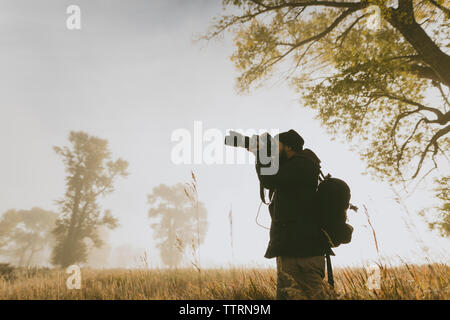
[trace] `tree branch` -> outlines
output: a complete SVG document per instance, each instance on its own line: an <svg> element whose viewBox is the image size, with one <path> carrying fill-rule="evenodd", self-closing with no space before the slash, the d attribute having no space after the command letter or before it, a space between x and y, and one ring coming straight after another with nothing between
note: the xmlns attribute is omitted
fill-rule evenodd
<svg viewBox="0 0 450 320"><path fill-rule="evenodd" d="M295 7L318 6L328 7L341 8L349 8L359 10L369 6L369 4L367 1L355 2L347 2L325 1L305 1L287 2L272 6L264 4L262 1L250 0L254 3L263 7L267 11L272 10L276 10L288 7Z"/></svg>
<svg viewBox="0 0 450 320"><path fill-rule="evenodd" d="M424 66L417 64L410 64L409 66L414 73L415 74L419 77L422 78L427 79L438 82L441 82L441 79L435 72L431 67Z"/></svg>
<svg viewBox="0 0 450 320"><path fill-rule="evenodd" d="M438 8L442 11L444 12L447 17L450 17L450 9L449 9L442 5L438 3L434 0L428 0L428 2L429 2Z"/></svg>
<svg viewBox="0 0 450 320"><path fill-rule="evenodd" d="M412 177L412 179L415 179L418 175L421 169L424 160L431 146L435 146L434 154L435 153L436 153L438 149L438 144L437 146L438 139L450 132L450 125L446 125L448 126L442 128L435 133L432 137L422 153L421 156L420 160L417 167L416 171Z"/></svg>
<svg viewBox="0 0 450 320"><path fill-rule="evenodd" d="M384 96L391 99L399 101L418 107L417 111L428 111L434 113L437 117L437 119L433 120L431 120L427 119L428 123L438 123L442 125L444 125L450 120L449 117L448 112L444 115L439 109L431 107L426 106L418 102L409 99L404 97L401 97L385 91Z"/></svg>
<svg viewBox="0 0 450 320"><path fill-rule="evenodd" d="M282 54L277 56L273 59L269 59L268 61L262 62L253 69L267 68L271 67L294 51L296 49L304 45L309 43L314 42L322 38L332 31L341 22L348 16L357 10L355 9L348 9L343 12L323 31L309 38L300 41L296 43L286 43L278 42L277 45L281 45L290 46L291 48Z"/></svg>
<svg viewBox="0 0 450 320"><path fill-rule="evenodd" d="M389 9L389 13L386 17L387 21L403 35L403 36L412 46L421 57L426 64L430 66L438 77L440 82L441 82L450 88L450 56L443 52L416 21L414 15L412 0L398 0L399 5L397 9Z"/></svg>
<svg viewBox="0 0 450 320"><path fill-rule="evenodd" d="M365 14L362 14L364 15L358 17L342 34L337 37L336 42L340 39L341 39L339 46L341 46L345 40L348 34L352 29L360 20L369 15L369 13Z"/></svg>

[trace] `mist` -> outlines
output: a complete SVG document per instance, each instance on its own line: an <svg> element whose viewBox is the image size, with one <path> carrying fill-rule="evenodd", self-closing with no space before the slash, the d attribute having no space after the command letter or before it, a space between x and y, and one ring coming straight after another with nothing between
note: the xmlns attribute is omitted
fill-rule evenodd
<svg viewBox="0 0 450 320"><path fill-rule="evenodd" d="M365 205L370 215L370 223L376 232L379 247L377 251L369 221L362 211L349 213L349 221L355 228L352 245L337 248L334 263L338 266L359 266L378 259L380 254L394 264L404 262L423 263L429 260L448 262L448 240L429 230L426 220L416 213L436 203L425 185L410 198L400 201L389 186L366 175L366 163L342 139L333 136L322 127L314 112L302 107L297 94L281 81L273 81L247 95L238 94L234 85L238 74L230 60L234 48L231 33L219 41L195 42L195 35L207 31L213 17L221 13L221 1L78 1L83 17L81 31L70 31L66 27L68 1L16 1L2 1L0 9L3 14L0 41L0 85L3 89L0 98L0 143L3 155L0 159L0 221L11 210L30 210L35 207L62 216L61 206L57 202L64 198L67 188L67 167L52 147L70 146L69 137L72 131L106 140L112 159L123 158L128 164L127 177L114 179L112 192L96 198L100 221L107 209L117 221L115 228L95 228L100 245L96 247L91 240L86 240L87 256L83 266L99 269L118 268L166 268L174 265L191 267L196 264L206 268L237 266L273 267L276 261L263 258L269 239L269 231L255 223L259 203L259 185L253 162L235 164L175 163L171 156L176 143L171 137L176 130L186 130L195 137L195 121L201 121L204 132L211 128L226 135L229 129L297 130L305 140L305 146L314 150L322 161L324 171L345 179L352 189L352 202L361 208ZM168 224L180 223L180 235L185 228L183 252L179 258L174 248L176 237L151 226L163 222L148 217L152 206L147 197L159 186L190 186L193 171L195 175L198 202L202 204L201 239L199 243L194 211L174 211L174 218L180 212L193 217L185 226L178 217L168 220ZM51 266L52 240L29 262L30 266ZM267 207L261 206L257 223L267 227L271 225ZM19 259L0 251L1 260L20 266ZM182 187L177 187L180 194L177 204L190 206ZM169 247L171 251L167 259L161 252ZM233 214L233 224L229 222L230 207ZM247 157L242 149L238 156Z"/></svg>

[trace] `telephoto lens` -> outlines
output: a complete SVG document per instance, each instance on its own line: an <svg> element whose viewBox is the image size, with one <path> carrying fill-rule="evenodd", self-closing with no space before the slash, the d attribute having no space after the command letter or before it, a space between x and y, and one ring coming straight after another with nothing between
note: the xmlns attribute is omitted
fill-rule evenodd
<svg viewBox="0 0 450 320"><path fill-rule="evenodd" d="M248 149L250 145L250 137L246 136L243 135L238 132L230 130L229 134L225 138L225 145L236 147L242 147Z"/></svg>
<svg viewBox="0 0 450 320"><path fill-rule="evenodd" d="M259 136L258 135L254 135L251 137L246 136L238 132L230 130L229 134L225 138L225 145L236 147L241 147L246 149L252 152L262 149L266 156L271 157L273 153L271 149L273 144L272 138L273 139L269 133L265 133Z"/></svg>

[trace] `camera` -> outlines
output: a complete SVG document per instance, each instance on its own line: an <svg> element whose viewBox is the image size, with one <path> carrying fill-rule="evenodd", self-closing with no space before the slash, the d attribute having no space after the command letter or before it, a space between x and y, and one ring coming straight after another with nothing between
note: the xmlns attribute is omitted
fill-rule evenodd
<svg viewBox="0 0 450 320"><path fill-rule="evenodd" d="M246 149L252 152L257 153L258 150L266 150L266 155L270 157L272 152L272 145L275 147L274 140L269 133L266 133L259 135L246 136L238 132L230 130L229 134L225 138L225 145L236 147L241 147Z"/></svg>

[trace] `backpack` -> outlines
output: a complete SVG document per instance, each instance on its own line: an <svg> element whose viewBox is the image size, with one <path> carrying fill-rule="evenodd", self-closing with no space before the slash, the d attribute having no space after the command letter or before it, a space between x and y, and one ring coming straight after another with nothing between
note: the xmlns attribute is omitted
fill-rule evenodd
<svg viewBox="0 0 450 320"><path fill-rule="evenodd" d="M321 170L319 172L319 184L316 190L313 206L317 214L318 222L331 248L338 247L339 245L349 243L352 237L353 227L346 223L347 217L347 209L358 209L350 203L351 193L348 184L340 179L335 178L330 175L324 176ZM321 161L315 153L310 149L305 148L301 152L301 156L306 158L316 163L320 169L320 165Z"/></svg>
<svg viewBox="0 0 450 320"><path fill-rule="evenodd" d="M351 193L348 184L342 180L337 178L331 177L331 175L323 176L323 172L320 172L321 177L319 177L320 182L316 191L315 205L317 210L319 223L329 243L331 248L337 247L342 244L346 244L350 242L352 237L353 227L346 223L347 217L347 210L350 208L355 209L350 203Z"/></svg>
<svg viewBox="0 0 450 320"><path fill-rule="evenodd" d="M353 227L346 223L347 217L347 210L350 208L356 211L356 207L350 204L351 193L348 184L344 181L338 178L334 178L329 174L326 176L320 171L319 179L320 181L315 194L315 206L317 210L319 223L323 232L327 239L329 247L326 253L326 259L328 282L334 289L334 279L330 255L335 255L331 248L338 247L339 245L349 243L352 237Z"/></svg>

